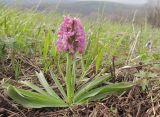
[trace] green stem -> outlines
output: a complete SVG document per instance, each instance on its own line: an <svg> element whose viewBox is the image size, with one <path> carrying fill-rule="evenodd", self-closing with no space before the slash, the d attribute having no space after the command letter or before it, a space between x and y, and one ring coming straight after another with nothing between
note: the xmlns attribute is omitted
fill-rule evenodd
<svg viewBox="0 0 160 117"><path fill-rule="evenodd" d="M67 96L68 100L67 100L70 105L73 101L74 89L73 91L74 86L73 81L71 69L72 64L71 60L72 60L70 55L68 53L67 56L67 61L66 74L66 82L67 92Z"/></svg>
<svg viewBox="0 0 160 117"><path fill-rule="evenodd" d="M73 78L72 79L72 90L73 94L72 97L74 97L74 92L76 81L76 60L74 58L73 62L72 73Z"/></svg>

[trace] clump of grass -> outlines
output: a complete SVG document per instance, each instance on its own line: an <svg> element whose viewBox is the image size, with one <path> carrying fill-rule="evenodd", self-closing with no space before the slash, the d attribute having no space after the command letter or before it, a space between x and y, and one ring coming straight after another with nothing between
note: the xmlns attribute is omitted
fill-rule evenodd
<svg viewBox="0 0 160 117"><path fill-rule="evenodd" d="M5 39L9 42L14 42L13 49L16 52L20 52L24 53L28 56L37 54L40 58L39 62L40 61L43 65L46 72L52 64L57 64L53 62L59 58L56 52L55 46L57 26L60 22L61 18L59 14L53 13L37 12L29 10L27 11L20 11L16 9L11 9L3 7L0 10L0 35L1 39ZM110 64L112 56L116 56L121 59L121 62L125 63L126 59L128 56L129 50L135 39L134 32L130 24L123 24L113 23L110 21L105 20L97 23L92 21L83 20L85 26L85 30L87 33L87 44L86 51L84 55L85 64L84 68L86 69L89 65L95 61L96 69L97 73L100 67L100 63L105 62L108 64ZM145 47L146 41L152 40L154 48L158 47L158 43L160 43L156 34L158 34L158 29L151 29L148 25L148 29L143 30L140 26L135 26L135 32L141 31L136 48L134 57L141 55L145 55L148 51ZM104 56L107 57L104 61Z"/></svg>

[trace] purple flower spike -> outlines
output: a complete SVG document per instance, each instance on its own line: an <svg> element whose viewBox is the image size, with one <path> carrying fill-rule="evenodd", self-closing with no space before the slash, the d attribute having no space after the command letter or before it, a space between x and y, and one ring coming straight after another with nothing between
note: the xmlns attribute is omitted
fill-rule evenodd
<svg viewBox="0 0 160 117"><path fill-rule="evenodd" d="M75 18L72 18L65 16L63 21L62 24L61 24L57 34L58 36L57 45L56 43L57 49L57 51L60 52L67 52L71 54L76 54L74 53L79 52L81 55L84 51L85 45L85 35L84 30L79 19Z"/></svg>

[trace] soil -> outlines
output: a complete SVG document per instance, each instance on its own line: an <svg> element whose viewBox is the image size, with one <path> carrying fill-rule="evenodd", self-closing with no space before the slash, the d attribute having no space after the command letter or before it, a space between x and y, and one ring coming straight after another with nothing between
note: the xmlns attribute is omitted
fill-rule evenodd
<svg viewBox="0 0 160 117"><path fill-rule="evenodd" d="M134 78L134 73L139 71L140 70L146 70L157 74L157 78L150 80L149 81L147 87L143 90L141 86L137 86L131 87L133 88L128 91L124 92L120 95L110 95L106 96L103 100L98 101L89 103L85 105L76 106L71 108L51 108L31 109L27 109L19 105L18 105L5 94L1 84L0 87L0 117L160 117L160 70L158 69L153 68L153 64L151 64L147 65L141 66L141 69L135 70L136 67L132 67L129 69L125 69L125 75L122 74L124 70L118 69L116 70L121 70L121 71L117 73L122 73L120 74L116 74L116 82L120 82L127 78L127 81L132 81ZM40 66L38 65L34 65L32 61L31 60L33 59L24 59L23 57L22 65L22 70L20 75L22 78L26 78L27 76L34 77L35 70L38 70ZM13 82L15 82L14 73L10 68L10 63L9 65L10 60L9 59L4 61L9 61L7 62L2 63L4 64L6 69L2 69L3 65L1 68L0 75L0 81L4 80L4 78L8 78L12 79ZM18 60L22 59L19 55ZM134 68L135 72L133 73L132 68Z"/></svg>

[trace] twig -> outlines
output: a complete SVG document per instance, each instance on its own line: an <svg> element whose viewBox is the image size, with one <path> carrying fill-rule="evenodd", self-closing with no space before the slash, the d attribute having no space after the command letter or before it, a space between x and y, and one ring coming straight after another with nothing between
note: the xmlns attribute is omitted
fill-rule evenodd
<svg viewBox="0 0 160 117"><path fill-rule="evenodd" d="M7 109L5 109L3 110L10 112L8 113L12 113L13 114L7 117L15 117L15 115L19 115L19 114L14 112Z"/></svg>
<svg viewBox="0 0 160 117"><path fill-rule="evenodd" d="M1 94L0 93L0 97L9 105L19 112L24 116L22 117L26 117L26 115L20 110L15 106L10 103L10 101Z"/></svg>
<svg viewBox="0 0 160 117"><path fill-rule="evenodd" d="M138 113L137 111L136 117L140 117L141 108L141 104L139 104L138 109Z"/></svg>
<svg viewBox="0 0 160 117"><path fill-rule="evenodd" d="M34 64L32 64L34 63L30 61L29 58L25 57L25 59L22 55L18 55L17 58L19 58L21 60L25 63L26 63L31 66L37 70L40 70L40 68Z"/></svg>
<svg viewBox="0 0 160 117"><path fill-rule="evenodd" d="M156 116L155 106L153 102L153 97L151 96L152 108L154 116Z"/></svg>
<svg viewBox="0 0 160 117"><path fill-rule="evenodd" d="M112 81L114 84L116 76L115 73L115 57L113 55L112 62Z"/></svg>
<svg viewBox="0 0 160 117"><path fill-rule="evenodd" d="M120 69L128 69L137 68L135 69L139 68L149 66L156 64L160 64L160 62L155 62L151 63L140 65L135 66L123 67Z"/></svg>

